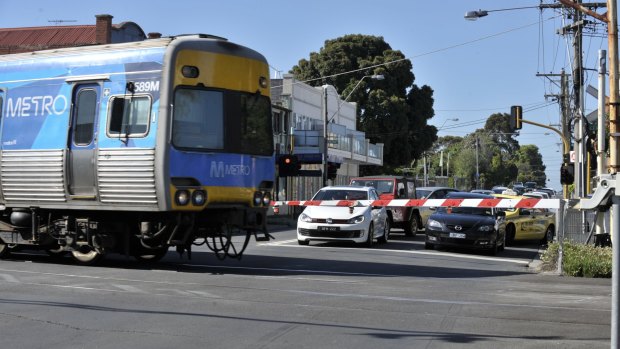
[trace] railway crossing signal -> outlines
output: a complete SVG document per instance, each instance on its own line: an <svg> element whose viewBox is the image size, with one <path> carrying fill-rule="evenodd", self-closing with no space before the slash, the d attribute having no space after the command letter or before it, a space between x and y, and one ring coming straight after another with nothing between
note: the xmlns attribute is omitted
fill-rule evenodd
<svg viewBox="0 0 620 349"><path fill-rule="evenodd" d="M278 169L279 177L290 177L299 175L299 170L301 169L301 165L297 156L293 155L285 154L287 155L280 155L278 159Z"/></svg>

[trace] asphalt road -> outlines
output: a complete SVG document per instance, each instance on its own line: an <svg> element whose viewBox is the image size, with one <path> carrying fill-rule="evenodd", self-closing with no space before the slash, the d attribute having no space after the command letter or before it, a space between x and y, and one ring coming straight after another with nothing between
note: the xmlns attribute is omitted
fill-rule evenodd
<svg viewBox="0 0 620 349"><path fill-rule="evenodd" d="M496 257L464 251L424 251L422 234L411 239L395 232L387 245L376 245L371 249L344 244L313 243L309 246L298 246L293 229L281 226L270 242L251 242L242 260L219 260L203 246L194 249L191 261L171 250L162 262L148 266L122 256L111 256L97 266L77 266L68 258L54 260L40 253L20 253L0 262L0 336L3 348L378 348L609 348L611 307L610 298L610 280L573 278L537 273L527 266L537 257L538 247L535 243L509 247Z"/></svg>

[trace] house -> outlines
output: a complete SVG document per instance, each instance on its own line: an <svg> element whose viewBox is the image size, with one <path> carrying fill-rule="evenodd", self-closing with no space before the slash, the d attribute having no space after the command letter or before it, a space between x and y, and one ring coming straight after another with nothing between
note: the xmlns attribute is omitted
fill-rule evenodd
<svg viewBox="0 0 620 349"><path fill-rule="evenodd" d="M330 85L315 87L298 81L290 74L285 74L282 79L272 79L272 100L274 115L274 135L277 154L295 154L299 159L304 175L295 177L280 177L276 182L276 200L307 200L319 189L326 184L348 184L350 179L359 175L359 165L383 165L383 144L371 144L363 132L356 130L357 104L343 100L334 87ZM329 182L323 176L324 172L328 174Z"/></svg>
<svg viewBox="0 0 620 349"><path fill-rule="evenodd" d="M66 47L71 47L102 44L141 41L147 38L154 38L162 36L158 33L149 33L148 37L139 25L133 22L124 22L117 24L112 23L113 16L106 14L96 15L96 24L92 25L54 26L11 28L0 28L0 54L7 54L28 52Z"/></svg>

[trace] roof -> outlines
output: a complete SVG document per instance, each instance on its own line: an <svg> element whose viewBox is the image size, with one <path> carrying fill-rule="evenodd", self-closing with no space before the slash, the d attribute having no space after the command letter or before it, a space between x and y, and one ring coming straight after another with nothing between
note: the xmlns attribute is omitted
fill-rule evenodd
<svg viewBox="0 0 620 349"><path fill-rule="evenodd" d="M9 28L0 28L0 47L15 47L19 46L38 47L60 47L89 45L94 43L96 34L95 25L82 25L78 26L61 26L39 27Z"/></svg>
<svg viewBox="0 0 620 349"><path fill-rule="evenodd" d="M49 26L33 27L11 28L0 28L0 54L5 54L25 52L66 47L73 47L91 45L97 44L97 25L75 25L73 26ZM118 33L118 36L113 34L112 42L124 42L129 41L144 40L146 37L142 29L135 22L123 22L119 24L112 24L110 30L114 33Z"/></svg>
<svg viewBox="0 0 620 349"><path fill-rule="evenodd" d="M366 190L375 189L372 187L352 186L348 185L337 185L335 186L327 186L320 189L321 190L358 190L362 191L363 190L368 191Z"/></svg>
<svg viewBox="0 0 620 349"><path fill-rule="evenodd" d="M457 198L470 199L483 198L481 199L488 198L494 198L496 197L490 195L477 193L465 192L451 192L446 195L446 198Z"/></svg>
<svg viewBox="0 0 620 349"><path fill-rule="evenodd" d="M370 176L361 176L351 178L353 179L400 179L415 180L415 178L406 176L392 175L372 175Z"/></svg>

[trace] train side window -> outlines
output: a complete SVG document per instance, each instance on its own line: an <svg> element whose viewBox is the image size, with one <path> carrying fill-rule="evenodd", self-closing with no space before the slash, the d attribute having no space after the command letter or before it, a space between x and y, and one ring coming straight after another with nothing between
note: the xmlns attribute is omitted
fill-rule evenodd
<svg viewBox="0 0 620 349"><path fill-rule="evenodd" d="M77 97L76 115L73 139L75 145L89 145L93 139L93 129L97 105L97 92L92 89L85 89L80 91Z"/></svg>
<svg viewBox="0 0 620 349"><path fill-rule="evenodd" d="M109 136L122 137L142 137L149 133L149 125L151 104L149 96L116 96L111 98L110 103L110 114L108 120L108 128L107 132Z"/></svg>

